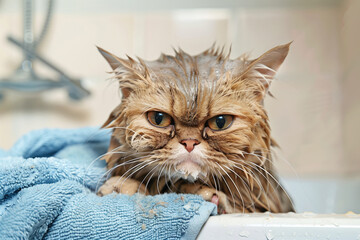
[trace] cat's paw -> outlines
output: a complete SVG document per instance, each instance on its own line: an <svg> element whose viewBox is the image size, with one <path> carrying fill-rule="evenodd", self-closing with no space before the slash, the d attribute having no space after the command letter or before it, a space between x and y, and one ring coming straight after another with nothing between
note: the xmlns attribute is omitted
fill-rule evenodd
<svg viewBox="0 0 360 240"><path fill-rule="evenodd" d="M99 190L96 195L103 196L110 194L114 192L123 194L132 195L138 192L142 194L148 195L148 192L144 185L138 181L134 179L128 178L127 179L120 176L114 176L110 178L99 188Z"/></svg>
<svg viewBox="0 0 360 240"><path fill-rule="evenodd" d="M204 200L214 203L217 207L218 214L225 214L234 213L235 211L234 207L232 206L228 200L228 197L222 192L215 189L203 186L195 193L203 197Z"/></svg>

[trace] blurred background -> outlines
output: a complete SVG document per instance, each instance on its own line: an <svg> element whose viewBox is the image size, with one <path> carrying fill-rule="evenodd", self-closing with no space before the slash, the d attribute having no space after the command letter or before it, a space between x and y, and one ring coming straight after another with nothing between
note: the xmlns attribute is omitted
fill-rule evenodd
<svg viewBox="0 0 360 240"><path fill-rule="evenodd" d="M360 66L360 1L354 0L254 0L250 1L240 0L183 0L179 1L159 0L97 0L54 0L48 28L36 49L37 54L45 58L71 78L80 79L83 87L92 94L77 101L69 98L69 90L61 87L47 91L29 92L10 90L0 86L0 148L9 149L19 137L31 130L42 128L72 128L101 125L120 100L117 82L110 80L110 68L97 51L97 45L121 57L126 54L150 60L157 59L161 52L172 54L172 47L180 47L190 54L197 54L208 48L215 42L220 46L232 46L232 58L237 57L243 53L248 53L255 58L274 46L294 41L288 56L271 88L274 98L268 97L265 103L269 113L274 137L281 146L276 164L282 176L356 176L360 171L360 154L358 148L360 132L360 83L357 72ZM0 0L0 79L9 80L24 59L23 50L6 39L10 35L22 42L24 26L24 0ZM48 12L49 0L34 0L32 8L34 35L39 36ZM33 69L38 75L57 81L60 74L33 57Z"/></svg>

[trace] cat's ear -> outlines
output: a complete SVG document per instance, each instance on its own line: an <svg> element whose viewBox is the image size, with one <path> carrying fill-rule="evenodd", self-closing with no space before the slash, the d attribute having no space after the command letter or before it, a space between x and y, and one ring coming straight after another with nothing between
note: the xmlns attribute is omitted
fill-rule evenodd
<svg viewBox="0 0 360 240"><path fill-rule="evenodd" d="M105 59L109 64L112 69L114 70L123 65L122 63L126 60L124 60L107 51L99 47L97 47L98 50Z"/></svg>
<svg viewBox="0 0 360 240"><path fill-rule="evenodd" d="M131 68L131 67L127 60L122 59L107 51L99 47L97 47L97 48L101 54L109 64L110 66L114 71L120 67L127 68ZM127 98L130 94L130 89L121 87L122 96L123 98Z"/></svg>
<svg viewBox="0 0 360 240"><path fill-rule="evenodd" d="M267 93L269 87L277 72L281 65L285 59L289 51L289 48L292 42L278 46L273 48L266 52L256 59L250 61L245 71L241 75L241 79L250 79L252 80L254 79L259 80Z"/></svg>

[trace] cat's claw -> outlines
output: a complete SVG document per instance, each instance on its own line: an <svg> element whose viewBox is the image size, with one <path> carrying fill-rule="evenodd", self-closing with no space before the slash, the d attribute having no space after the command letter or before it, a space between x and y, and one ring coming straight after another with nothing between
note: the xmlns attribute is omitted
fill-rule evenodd
<svg viewBox="0 0 360 240"><path fill-rule="evenodd" d="M204 200L214 203L217 206L218 214L221 214L232 213L236 211L231 205L229 201L228 202L228 197L222 191L218 191L215 189L203 186L195 193L203 197Z"/></svg>
<svg viewBox="0 0 360 240"><path fill-rule="evenodd" d="M211 202L218 206L219 202L219 199L217 195L215 194L214 194L211 199Z"/></svg>
<svg viewBox="0 0 360 240"><path fill-rule="evenodd" d="M148 192L144 185L139 182L139 181L129 178L126 179L120 176L114 176L109 179L100 187L98 193L97 191L97 195L102 196L104 196L110 194L114 192L123 194L132 195L138 192L142 194L148 195Z"/></svg>
<svg viewBox="0 0 360 240"><path fill-rule="evenodd" d="M215 204L216 205L218 210L218 214L226 214L226 210L219 207L219 199L218 195L214 194L211 199L211 202Z"/></svg>

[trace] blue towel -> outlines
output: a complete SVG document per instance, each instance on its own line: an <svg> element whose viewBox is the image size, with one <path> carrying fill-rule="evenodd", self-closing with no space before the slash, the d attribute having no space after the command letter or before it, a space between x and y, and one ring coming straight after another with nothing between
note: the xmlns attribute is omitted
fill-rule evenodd
<svg viewBox="0 0 360 240"><path fill-rule="evenodd" d="M106 170L104 161L98 157L106 152L110 137L110 131L96 128L83 128L74 130L52 129L46 129L34 131L24 136L8 151L0 150L0 233L1 239L195 239L201 228L210 215L216 214L216 206L195 195L183 194L163 194L154 196L111 194L100 198L94 193L95 189L102 185Z"/></svg>

